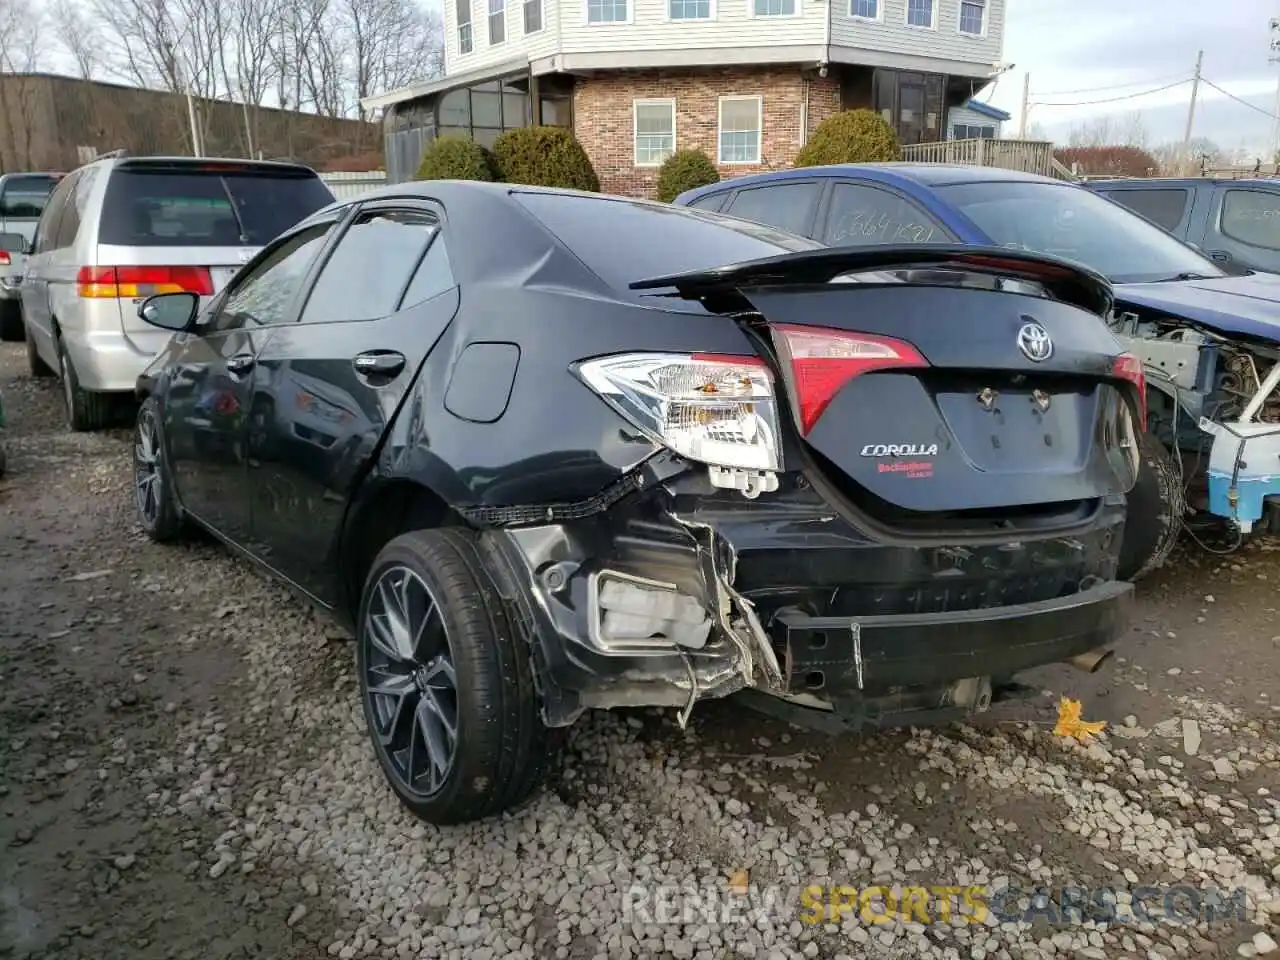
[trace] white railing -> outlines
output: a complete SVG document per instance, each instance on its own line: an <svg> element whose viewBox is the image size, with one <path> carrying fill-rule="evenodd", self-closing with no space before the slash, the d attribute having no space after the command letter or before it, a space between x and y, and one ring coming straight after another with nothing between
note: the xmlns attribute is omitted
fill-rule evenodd
<svg viewBox="0 0 1280 960"><path fill-rule="evenodd" d="M997 167L1068 179L1071 175L1053 156L1054 146L1051 142L1041 141L998 139L964 139L903 146L903 159L908 161Z"/></svg>
<svg viewBox="0 0 1280 960"><path fill-rule="evenodd" d="M320 175L338 200L356 198L369 191L385 185L387 180L385 171L370 171L366 172L327 172Z"/></svg>

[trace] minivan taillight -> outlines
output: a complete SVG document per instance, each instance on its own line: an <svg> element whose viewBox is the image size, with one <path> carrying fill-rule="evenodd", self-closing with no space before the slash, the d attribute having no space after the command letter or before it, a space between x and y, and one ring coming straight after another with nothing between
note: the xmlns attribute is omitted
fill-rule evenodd
<svg viewBox="0 0 1280 960"><path fill-rule="evenodd" d="M209 297L214 292L211 274L206 266L83 266L78 271L76 280L78 296L83 298L128 299L142 298L165 293L187 292Z"/></svg>
<svg viewBox="0 0 1280 960"><path fill-rule="evenodd" d="M887 337L828 328L774 323L771 327L782 363L790 369L793 382L793 403L802 434L807 436L837 393L852 379L864 373L895 368L915 368L928 366L928 362L915 347L906 342Z"/></svg>
<svg viewBox="0 0 1280 960"><path fill-rule="evenodd" d="M11 265L12 261L11 260L10 253L7 251L0 250L0 266L6 266Z"/></svg>

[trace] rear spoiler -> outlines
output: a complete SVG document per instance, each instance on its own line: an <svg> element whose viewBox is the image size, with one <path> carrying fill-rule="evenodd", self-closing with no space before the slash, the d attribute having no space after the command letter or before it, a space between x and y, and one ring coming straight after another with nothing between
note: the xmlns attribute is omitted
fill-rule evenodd
<svg viewBox="0 0 1280 960"><path fill-rule="evenodd" d="M693 300L738 299L740 288L825 284L845 274L930 269L954 271L1033 282L1041 285L1052 297L1107 318L1113 308L1114 296L1110 282L1102 275L1078 263L1061 258L995 246L963 244L915 244L811 249L706 269L631 282L631 290L654 290L673 287L681 298Z"/></svg>
<svg viewBox="0 0 1280 960"><path fill-rule="evenodd" d="M274 161L262 161L249 159L192 157L188 158L149 157L124 159L117 165L116 170L149 171L231 173L250 172L262 175L307 178L318 176L313 169L302 164Z"/></svg>

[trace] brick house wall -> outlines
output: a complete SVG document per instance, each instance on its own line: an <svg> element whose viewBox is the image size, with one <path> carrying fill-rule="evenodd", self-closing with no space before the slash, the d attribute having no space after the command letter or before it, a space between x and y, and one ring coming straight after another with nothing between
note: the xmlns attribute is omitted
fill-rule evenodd
<svg viewBox="0 0 1280 960"><path fill-rule="evenodd" d="M591 159L605 193L639 197L654 197L658 168L635 166L633 102L638 99L670 98L675 100L675 149L699 149L716 162L720 96L760 96L762 100L761 164L718 165L721 179L790 167L803 142L800 128L806 81L808 85L808 132L841 108L840 83L834 76L822 78L797 66L689 71L623 71L575 79L573 101L574 132Z"/></svg>

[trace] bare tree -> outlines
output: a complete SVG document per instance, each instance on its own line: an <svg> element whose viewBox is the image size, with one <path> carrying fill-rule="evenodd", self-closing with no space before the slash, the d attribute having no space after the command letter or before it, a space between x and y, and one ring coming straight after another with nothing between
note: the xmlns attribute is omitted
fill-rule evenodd
<svg viewBox="0 0 1280 960"><path fill-rule="evenodd" d="M347 36L354 97L360 119L366 119L364 109L358 106L360 100L375 93L404 86L415 80L443 73L443 26L439 15L412 2L401 0L337 0L340 27Z"/></svg>
<svg viewBox="0 0 1280 960"><path fill-rule="evenodd" d="M74 0L53 0L49 10L50 23L56 39L75 65L77 75L83 79L92 79L101 66L101 56L99 50L99 39L81 5Z"/></svg>
<svg viewBox="0 0 1280 960"><path fill-rule="evenodd" d="M42 65L44 21L43 10L31 0L0 0L0 169L30 169L33 165L33 142L35 131L36 96L35 85L27 74L37 71Z"/></svg>

